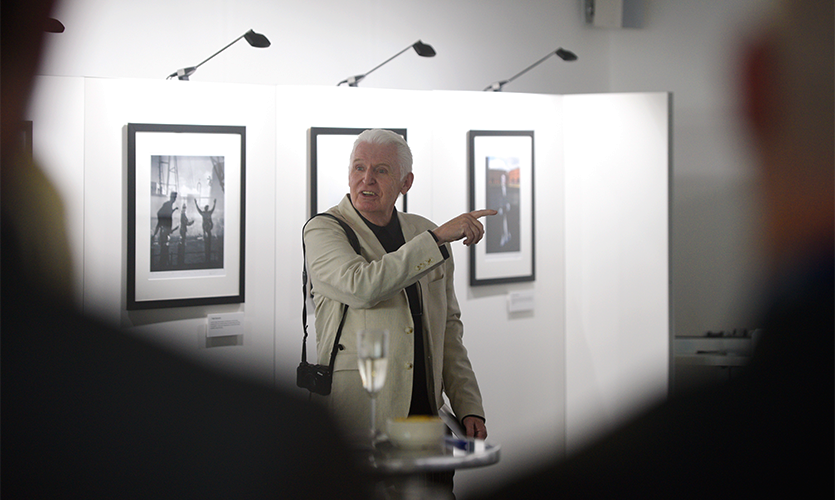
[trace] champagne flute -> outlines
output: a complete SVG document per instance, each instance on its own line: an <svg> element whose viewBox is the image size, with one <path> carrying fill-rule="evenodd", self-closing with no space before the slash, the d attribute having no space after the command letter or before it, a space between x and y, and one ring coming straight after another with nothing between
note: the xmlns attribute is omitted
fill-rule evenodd
<svg viewBox="0 0 835 500"><path fill-rule="evenodd" d="M363 386L370 395L371 405L371 423L371 443L373 448L379 434L376 428L376 394L381 390L385 383L388 358L389 334L388 330L366 329L357 331L357 356L360 375Z"/></svg>

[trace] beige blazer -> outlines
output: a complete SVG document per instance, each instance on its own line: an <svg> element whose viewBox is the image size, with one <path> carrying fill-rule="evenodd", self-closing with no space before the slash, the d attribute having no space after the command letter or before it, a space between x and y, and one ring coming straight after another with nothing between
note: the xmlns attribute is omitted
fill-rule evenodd
<svg viewBox="0 0 835 500"><path fill-rule="evenodd" d="M423 327L430 401L436 411L443 405L443 392L447 395L454 413L460 418L469 415L484 416L480 391L462 339L463 329L453 285L454 264L449 249L450 258L445 260L436 241L428 231L438 226L418 215L397 212L406 243L395 252L387 253L373 233L362 220L346 195L338 206L327 211L351 225L360 242L362 255L356 255L339 223L328 217L316 217L308 223L304 232L307 260L315 307L315 323L319 363L328 364L333 343L341 316L343 302L349 306L335 364L332 393L321 398L349 433L367 433L370 425L370 401L361 384L356 357L356 331L365 328L389 329L390 335L390 353L385 386L377 397L377 427L384 432L387 419L407 416L410 405L414 370L414 335L414 327L405 288L417 281L423 307Z"/></svg>

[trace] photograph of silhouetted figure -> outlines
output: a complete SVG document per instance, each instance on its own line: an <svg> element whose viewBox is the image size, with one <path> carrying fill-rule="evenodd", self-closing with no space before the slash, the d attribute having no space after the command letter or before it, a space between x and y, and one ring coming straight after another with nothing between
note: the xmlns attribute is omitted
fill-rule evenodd
<svg viewBox="0 0 835 500"><path fill-rule="evenodd" d="M215 199L211 209L210 210L208 205L205 205L204 210L201 210L195 199L195 205L203 220L203 236L205 252L206 262L210 262L211 258L212 232L213 226L212 215L216 207L217 200Z"/></svg>
<svg viewBox="0 0 835 500"><path fill-rule="evenodd" d="M169 266L169 254L168 250L169 238L172 231L173 219L173 212L179 209L174 206L178 193L175 191L170 193L169 200L163 203L157 212L157 222L151 239L152 247L152 261L153 259L153 247L154 237L159 236L157 241L160 249L158 263L159 268L165 268Z"/></svg>
<svg viewBox="0 0 835 500"><path fill-rule="evenodd" d="M185 252L188 227L194 224L195 220L193 219L189 219L187 215L187 203L183 203L182 210L180 216L179 237L179 241L177 246L178 256L176 264L181 265L185 263Z"/></svg>
<svg viewBox="0 0 835 500"><path fill-rule="evenodd" d="M210 270L223 268L225 198L223 181L225 161L221 156L196 156L152 155L151 160L151 224L155 228L151 238L151 253L150 272L192 271ZM193 203L203 220L202 231L188 231L198 218L189 218L188 208ZM178 226L173 227L176 210L180 210ZM174 206L177 201L182 202L182 207Z"/></svg>
<svg viewBox="0 0 835 500"><path fill-rule="evenodd" d="M520 171L518 158L486 157L486 177L487 181L486 192L487 207L498 211L498 216L487 219L485 235L487 253L516 252L520 251L520 230L521 226L520 217Z"/></svg>

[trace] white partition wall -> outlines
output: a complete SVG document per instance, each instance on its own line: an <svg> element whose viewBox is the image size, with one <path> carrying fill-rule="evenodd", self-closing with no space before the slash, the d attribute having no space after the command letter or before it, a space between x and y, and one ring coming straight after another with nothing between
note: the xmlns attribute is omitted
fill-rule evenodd
<svg viewBox="0 0 835 500"><path fill-rule="evenodd" d="M464 339L483 393L489 437L502 444L502 460L490 470L462 470L455 474L456 492L479 486L484 487L541 462L544 456L561 453L564 430L564 297L563 283L564 219L561 96L504 93L464 92L434 92L430 115L433 137L432 213L435 221L441 223L469 210L467 136L468 130L532 130L534 134L536 277L535 282L469 287L469 250L461 244L452 245L456 268L455 285L465 327ZM537 299L533 311L508 313L508 295L512 292L532 293Z"/></svg>
<svg viewBox="0 0 835 500"><path fill-rule="evenodd" d="M456 493L460 495L524 471L549 456L560 456L576 436L596 432L667 386L667 323L667 94L561 96L507 93L415 91L325 87L287 87L150 80L39 77L30 116L34 123L34 150L64 197L77 274L76 286L86 312L208 364L301 392L292 383L301 348L301 228L308 216L308 130L312 127L405 127L414 153L415 185L409 193L409 210L441 223L469 209L468 130L530 130L534 131L536 281L473 287L469 285L469 252L460 244L452 245L456 266L456 289L465 327L465 341L483 392L490 439L502 444L502 461L493 467L456 473ZM126 311L126 124L157 123L192 125L237 125L246 127L246 177L245 304ZM227 312L244 313L244 333L237 342L211 348L206 339L206 315ZM506 301L512 291L533 295L534 309L509 313ZM345 183L349 152L345 151ZM604 418L588 418L590 411Z"/></svg>
<svg viewBox="0 0 835 500"><path fill-rule="evenodd" d="M670 317L669 312L669 93L565 96L566 276L566 446L569 453L584 443L620 422L649 402L666 395L669 364Z"/></svg>
<svg viewBox="0 0 835 500"><path fill-rule="evenodd" d="M202 84L180 81L83 79L83 144L82 187L74 194L83 201L83 262L84 310L108 322L149 338L203 362L270 382L273 374L274 317L275 187L275 115L274 88L270 86ZM246 303L222 306L132 311L125 310L126 266L126 127L127 123L155 123L197 125L243 125L247 127L246 216ZM218 312L245 312L244 332L239 346L209 349L206 339L206 316ZM52 115L59 116L69 110L59 106L51 108Z"/></svg>

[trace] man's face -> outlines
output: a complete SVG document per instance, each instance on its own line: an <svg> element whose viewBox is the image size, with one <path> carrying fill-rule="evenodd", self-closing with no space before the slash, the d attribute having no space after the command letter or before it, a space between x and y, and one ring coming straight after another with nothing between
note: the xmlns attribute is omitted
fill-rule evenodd
<svg viewBox="0 0 835 500"><path fill-rule="evenodd" d="M354 206L364 217L373 223L382 226L386 225L390 220L394 205L399 194L406 194L412 184L413 176L410 172L402 182L400 178L400 170L397 163L396 146L391 144L384 145L365 143L360 143L357 147L352 158L349 175L349 183L351 199Z"/></svg>

